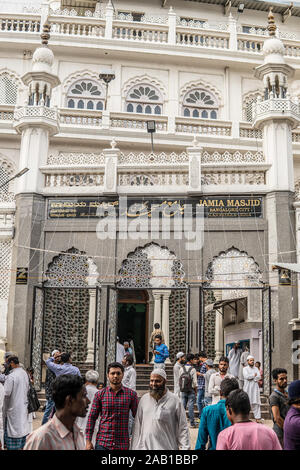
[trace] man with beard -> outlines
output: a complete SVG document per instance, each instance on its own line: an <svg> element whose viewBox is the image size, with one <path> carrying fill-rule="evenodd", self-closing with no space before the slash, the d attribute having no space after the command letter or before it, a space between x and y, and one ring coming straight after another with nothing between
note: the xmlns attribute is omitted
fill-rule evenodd
<svg viewBox="0 0 300 470"><path fill-rule="evenodd" d="M167 378L166 373L163 369L156 369L151 373L150 380L150 391L141 398L136 416L131 445L131 450L180 450L190 450L190 442L189 431L185 413L183 406L179 398L169 391L166 385Z"/></svg>
<svg viewBox="0 0 300 470"><path fill-rule="evenodd" d="M229 359L224 356L220 358L219 363L219 371L214 374L211 375L209 382L208 388L208 392L212 397L212 405L217 404L220 400L220 386L223 379L227 377L232 378L234 377L228 373L227 373L229 365Z"/></svg>
<svg viewBox="0 0 300 470"><path fill-rule="evenodd" d="M269 398L273 423L273 429L277 436L282 446L283 446L283 435L284 421L289 408L288 401L288 395L286 391L287 385L287 370L283 368L277 368L272 371L272 376L276 386Z"/></svg>
<svg viewBox="0 0 300 470"><path fill-rule="evenodd" d="M259 424L261 417L261 405L260 392L258 383L261 377L258 369L254 365L254 358L251 354L247 358L248 366L244 367L243 371L244 383L243 390L248 394L255 420Z"/></svg>

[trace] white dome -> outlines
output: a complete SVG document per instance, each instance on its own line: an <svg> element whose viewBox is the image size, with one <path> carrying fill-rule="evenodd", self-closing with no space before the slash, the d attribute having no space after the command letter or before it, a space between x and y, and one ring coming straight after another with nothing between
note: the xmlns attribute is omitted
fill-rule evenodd
<svg viewBox="0 0 300 470"><path fill-rule="evenodd" d="M33 66L32 71L37 72L46 72L51 73L51 69L54 62L54 55L52 51L52 50L47 47L41 47L37 49L36 50L33 55Z"/></svg>
<svg viewBox="0 0 300 470"><path fill-rule="evenodd" d="M285 49L283 44L281 40L277 38L273 37L269 39L268 39L264 42L263 51L264 57L265 55L264 63L273 63L284 64L285 62L284 57Z"/></svg>

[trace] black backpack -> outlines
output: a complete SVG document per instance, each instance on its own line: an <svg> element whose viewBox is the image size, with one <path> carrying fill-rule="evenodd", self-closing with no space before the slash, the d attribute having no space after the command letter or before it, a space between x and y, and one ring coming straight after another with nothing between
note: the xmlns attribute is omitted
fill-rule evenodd
<svg viewBox="0 0 300 470"><path fill-rule="evenodd" d="M40 406L41 406L39 401L38 398L37 393L30 380L29 381L29 388L27 398L28 396L28 413L31 413L39 410Z"/></svg>
<svg viewBox="0 0 300 470"><path fill-rule="evenodd" d="M193 382L191 374L192 367L189 367L188 370L183 365L183 371L180 377L179 378L179 387L181 392L189 392L193 391Z"/></svg>

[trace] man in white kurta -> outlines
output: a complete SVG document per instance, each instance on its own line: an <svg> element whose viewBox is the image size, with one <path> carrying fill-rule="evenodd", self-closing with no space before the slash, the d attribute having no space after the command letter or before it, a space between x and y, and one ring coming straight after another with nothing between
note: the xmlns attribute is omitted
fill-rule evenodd
<svg viewBox="0 0 300 470"><path fill-rule="evenodd" d="M154 369L150 377L150 392L146 393L140 400L135 420L131 445L131 450L190 450L190 439L187 421L184 409L180 399L168 390L166 386L166 372L161 369Z"/></svg>
<svg viewBox="0 0 300 470"><path fill-rule="evenodd" d="M125 349L123 345L119 342L119 338L117 338L116 349L116 362L122 364L122 361L125 355Z"/></svg>
<svg viewBox="0 0 300 470"><path fill-rule="evenodd" d="M85 431L88 418L92 405L95 395L98 391L97 386L99 379L99 373L94 370L90 370L86 372L85 377L86 381L85 385L88 399L89 399L90 403L85 417L79 417L75 420L77 425L81 430L85 438ZM98 419L96 423L92 439L93 446L96 442L96 437L100 419Z"/></svg>
<svg viewBox="0 0 300 470"><path fill-rule="evenodd" d="M3 414L6 422L6 434L8 439L5 439L8 450L12 449L13 450L22 449L25 444L25 440L26 436L29 432L28 413L28 401L29 381L28 374L20 367L18 358L13 356L8 359L10 365L12 369L5 382L4 389L4 410Z"/></svg>
<svg viewBox="0 0 300 470"><path fill-rule="evenodd" d="M228 356L229 362L229 373L237 379L238 379L239 374L240 360L242 352L242 350L240 347L240 343L236 342L233 347L229 352Z"/></svg>
<svg viewBox="0 0 300 470"><path fill-rule="evenodd" d="M177 360L173 368L174 384L174 394L180 398L180 394L179 379L180 371L185 363L186 358L184 353L183 352L179 352L178 354L177 352L176 358Z"/></svg>
<svg viewBox="0 0 300 470"><path fill-rule="evenodd" d="M247 358L247 362L248 364L243 370L244 383L243 390L248 394L252 410L257 423L261 418L261 405L260 392L258 383L261 377L260 374L259 369L254 366L254 357L250 355Z"/></svg>
<svg viewBox="0 0 300 470"><path fill-rule="evenodd" d="M243 389L244 381L243 372L243 368L247 366L248 365L247 360L247 358L250 354L250 352L246 345L245 348L241 355L240 359L239 376L239 386L242 390Z"/></svg>
<svg viewBox="0 0 300 470"><path fill-rule="evenodd" d="M228 358L227 358L223 356L219 360L219 371L211 375L209 379L208 390L208 394L212 396L212 405L213 405L217 404L220 400L220 386L222 381L225 378L230 377L228 378L233 378L233 376L227 372L228 370L229 365Z"/></svg>

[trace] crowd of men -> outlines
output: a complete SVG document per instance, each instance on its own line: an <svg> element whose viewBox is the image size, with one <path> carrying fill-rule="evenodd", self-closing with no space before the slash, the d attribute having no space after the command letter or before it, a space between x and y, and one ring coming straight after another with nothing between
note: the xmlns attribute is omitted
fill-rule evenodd
<svg viewBox="0 0 300 470"><path fill-rule="evenodd" d="M121 361L109 364L107 370L107 384L99 383L98 371L88 370L83 381L78 368L72 364L70 354L55 349L45 363L47 369L45 387L47 401L41 426L32 432L27 404L30 385L30 375L20 364L17 356L7 353L5 358L4 373L0 375L0 446L9 450L164 450L191 450L190 428L199 428L195 450L300 450L300 380L293 381L287 389L287 370L280 368L272 370L275 388L269 398L274 429L262 424L260 408L260 391L262 377L259 365L248 351L240 351L239 343L235 344L227 356L220 357L216 370L214 362L203 351L196 355L178 352L174 369L174 393L169 390L165 362L169 355L168 347L164 344L162 334L156 332L151 340L153 348L153 366L149 382L149 391L139 399L136 392L136 370L134 366L134 357L128 347ZM199 413L199 424L195 417L195 403ZM249 418L252 410L255 419Z"/></svg>

